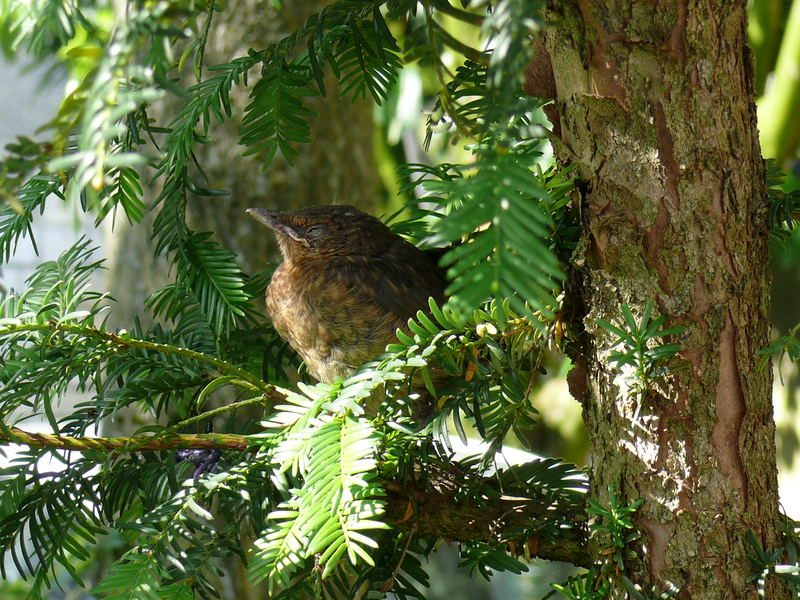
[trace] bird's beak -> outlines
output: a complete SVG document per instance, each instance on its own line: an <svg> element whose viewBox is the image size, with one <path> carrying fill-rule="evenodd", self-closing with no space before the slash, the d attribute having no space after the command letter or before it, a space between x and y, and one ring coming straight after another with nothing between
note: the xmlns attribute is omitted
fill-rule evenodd
<svg viewBox="0 0 800 600"><path fill-rule="evenodd" d="M289 224L284 221L286 220L281 218L282 213L278 211L259 208L248 208L245 212L259 222L269 227L279 234L282 234L298 242L307 247L309 246L309 242Z"/></svg>
<svg viewBox="0 0 800 600"><path fill-rule="evenodd" d="M248 208L245 212L250 216L261 223L270 227L270 228L274 228L277 223L277 219L276 218L279 213L278 211L262 209L263 208Z"/></svg>

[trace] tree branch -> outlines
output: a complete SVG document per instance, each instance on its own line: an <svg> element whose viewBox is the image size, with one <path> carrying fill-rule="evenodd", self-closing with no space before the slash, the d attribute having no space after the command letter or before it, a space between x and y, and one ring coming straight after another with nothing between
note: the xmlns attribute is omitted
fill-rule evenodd
<svg viewBox="0 0 800 600"><path fill-rule="evenodd" d="M232 434L175 434L106 438L78 437L30 432L11 427L0 431L0 442L16 443L34 447L47 447L66 450L80 451L99 450L124 452L198 448L245 451L252 448L247 436Z"/></svg>
<svg viewBox="0 0 800 600"><path fill-rule="evenodd" d="M212 366L223 374L235 377L241 383L248 384L247 387L267 394L274 390L274 386L266 383L257 377L240 368L209 355L189 349L130 337L126 334L118 334L101 330L95 327L76 324L47 322L49 323L9 323L0 327L0 337L16 333L43 331L49 331L103 340L110 345L121 349L131 348L149 350L165 354L182 356Z"/></svg>
<svg viewBox="0 0 800 600"><path fill-rule="evenodd" d="M510 553L569 563L588 568L591 563L588 553L585 525L587 517L583 506L562 506L547 497L533 498L502 496L498 498L486 498L481 502L472 497L457 499L455 490L439 489L434 485L384 480L380 483L387 493L386 522L395 528L411 531L420 536L461 542L476 541L508 544ZM544 531L546 524L552 524L555 518L566 523L553 531ZM544 529L534 536L529 533L539 523ZM493 478L486 478L487 483L493 482Z"/></svg>
<svg viewBox="0 0 800 600"><path fill-rule="evenodd" d="M429 480L424 482L383 479L380 484L386 492L386 523L401 530L414 530L416 535L462 542L479 541L508 544L510 551L517 552L520 547L526 547L526 555L552 560L565 561L581 566L589 566L585 529L586 515L583 507L558 505L549 497L532 498L503 496L487 499L482 503L468 497L461 501L455 496L461 486L453 485L451 473L441 478L447 482ZM169 434L111 438L78 437L28 432L14 427L0 430L0 442L24 444L33 447L46 447L75 451L99 450L125 452L196 448L241 451L257 451L258 444L251 443L249 436L233 434ZM552 523L556 517L566 524L554 530L531 536L529 531L538 523ZM483 480L488 486L494 483L494 477Z"/></svg>

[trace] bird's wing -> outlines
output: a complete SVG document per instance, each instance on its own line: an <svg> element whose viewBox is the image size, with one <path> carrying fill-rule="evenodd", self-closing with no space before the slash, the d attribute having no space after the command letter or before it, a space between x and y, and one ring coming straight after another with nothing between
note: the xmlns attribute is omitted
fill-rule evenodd
<svg viewBox="0 0 800 600"><path fill-rule="evenodd" d="M352 299L358 298L366 305L373 305L380 310L390 314L398 321L404 323L419 310L428 311L428 298L432 296L439 303L444 302L444 290L446 282L441 271L423 255L410 255L398 260L370 257L351 256L339 257L329 261L328 278L337 285L347 289Z"/></svg>

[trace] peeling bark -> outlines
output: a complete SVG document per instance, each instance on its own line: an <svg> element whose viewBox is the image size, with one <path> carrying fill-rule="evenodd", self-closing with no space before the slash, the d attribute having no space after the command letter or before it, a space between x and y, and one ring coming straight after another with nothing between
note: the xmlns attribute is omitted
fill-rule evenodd
<svg viewBox="0 0 800 600"><path fill-rule="evenodd" d="M645 3L628 0L574 0L555 3L550 17L556 22L546 38L555 77L562 140L574 155L580 177L588 183L583 208L583 238L575 262L581 270L586 311L580 349L585 359L585 384L570 383L583 392L584 416L592 438L592 496L605 503L610 483L625 500L646 499L636 516L643 535L636 557L626 565L626 576L646 587L678 584L681 598L756 598L755 586L744 582L749 570L741 539L751 529L765 547L774 547L778 507L770 370L757 368L756 351L768 344L769 296L767 206L753 99L753 71L745 33L745 1L700 0ZM674 371L645 398L638 425L632 422L636 400L624 395L617 370L608 360L613 337L597 325L597 318L615 321L624 302L637 314L652 300L671 326L682 325L680 361L685 368ZM604 541L594 539L595 553ZM768 597L783 597L777 588Z"/></svg>

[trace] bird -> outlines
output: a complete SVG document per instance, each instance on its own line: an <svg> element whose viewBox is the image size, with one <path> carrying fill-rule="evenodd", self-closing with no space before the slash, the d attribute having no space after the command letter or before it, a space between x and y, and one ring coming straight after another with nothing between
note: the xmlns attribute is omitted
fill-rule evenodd
<svg viewBox="0 0 800 600"><path fill-rule="evenodd" d="M407 329L407 320L421 310L428 312L429 296L441 305L445 301L446 275L434 259L394 232L377 218L348 205L324 205L283 212L258 208L247 209L246 213L271 229L275 236L283 261L274 272L266 293L266 309L275 329L303 359L311 376L321 383L332 383L338 378L346 379L362 364L380 355L388 344L396 340L396 329Z"/></svg>

